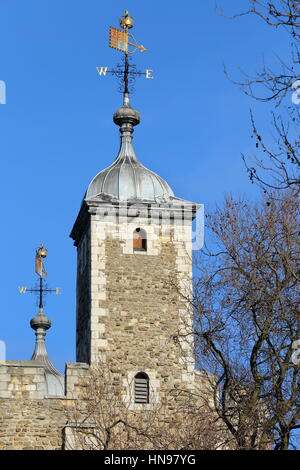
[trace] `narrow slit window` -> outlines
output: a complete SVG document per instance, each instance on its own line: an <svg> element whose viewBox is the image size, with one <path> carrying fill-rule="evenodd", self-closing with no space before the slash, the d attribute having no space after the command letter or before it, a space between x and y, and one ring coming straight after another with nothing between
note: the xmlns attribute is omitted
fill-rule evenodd
<svg viewBox="0 0 300 470"><path fill-rule="evenodd" d="M134 379L134 397L135 403L145 404L149 403L149 378L147 374L143 373L137 373Z"/></svg>
<svg viewBox="0 0 300 470"><path fill-rule="evenodd" d="M137 228L133 233L133 250L134 252L143 251L147 251L147 236L146 231L140 228Z"/></svg>

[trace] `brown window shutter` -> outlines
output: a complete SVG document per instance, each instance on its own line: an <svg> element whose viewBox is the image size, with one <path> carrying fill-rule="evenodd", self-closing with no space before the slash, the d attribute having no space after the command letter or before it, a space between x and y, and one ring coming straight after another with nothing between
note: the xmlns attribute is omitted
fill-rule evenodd
<svg viewBox="0 0 300 470"><path fill-rule="evenodd" d="M136 249L142 249L143 247L143 241L142 236L136 233L134 233L133 244L133 248Z"/></svg>

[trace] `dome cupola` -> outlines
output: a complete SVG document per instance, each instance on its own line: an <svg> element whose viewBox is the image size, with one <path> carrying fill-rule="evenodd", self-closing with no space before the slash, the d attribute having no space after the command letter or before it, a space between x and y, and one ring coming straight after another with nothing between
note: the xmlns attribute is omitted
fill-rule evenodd
<svg viewBox="0 0 300 470"><path fill-rule="evenodd" d="M85 198L88 199L98 196L107 197L120 201L138 201L142 200L151 201L167 201L175 195L166 181L159 176L142 165L135 154L132 141L133 128L140 123L140 113L131 107L128 93L125 93L123 106L116 111L113 117L114 123L120 127L121 141L119 152L113 164L96 175L89 185Z"/></svg>

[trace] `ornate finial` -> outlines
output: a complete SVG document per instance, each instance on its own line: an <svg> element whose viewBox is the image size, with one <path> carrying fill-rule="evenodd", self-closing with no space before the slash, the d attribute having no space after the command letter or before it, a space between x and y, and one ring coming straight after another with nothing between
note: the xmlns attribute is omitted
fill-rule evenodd
<svg viewBox="0 0 300 470"><path fill-rule="evenodd" d="M43 260L47 257L48 252L46 248L43 244L41 244L35 251L36 254L35 259L35 271L39 277L39 286L35 288L29 289L26 287L19 287L20 293L30 292L39 294L39 311L35 317L31 319L30 324L31 328L35 330L36 338L36 342L34 352L31 359L34 360L42 360L48 372L57 376L62 376L54 367L51 363L48 357L45 344L45 338L46 332L51 326L51 321L45 314L43 310L43 294L54 292L57 294L61 294L60 288L52 289L47 288L44 284L44 277L48 275L44 268Z"/></svg>
<svg viewBox="0 0 300 470"><path fill-rule="evenodd" d="M35 267L35 272L42 278L48 275L44 268L43 259L47 257L48 252L46 248L45 248L43 244L40 244L39 248L36 249L36 254L35 263L36 269Z"/></svg>
<svg viewBox="0 0 300 470"><path fill-rule="evenodd" d="M121 28L127 30L133 28L133 25L134 21L132 17L129 14L128 10L125 10L125 14L120 20L120 26Z"/></svg>
<svg viewBox="0 0 300 470"><path fill-rule="evenodd" d="M39 257L44 258L46 258L48 253L48 252L45 246L41 243L39 247L38 249L37 247L36 253Z"/></svg>

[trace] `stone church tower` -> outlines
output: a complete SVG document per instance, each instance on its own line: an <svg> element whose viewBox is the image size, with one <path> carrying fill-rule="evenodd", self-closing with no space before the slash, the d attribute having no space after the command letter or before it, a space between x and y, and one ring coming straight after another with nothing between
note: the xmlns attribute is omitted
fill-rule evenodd
<svg viewBox="0 0 300 470"><path fill-rule="evenodd" d="M199 205L176 197L166 181L142 165L136 155L132 143L133 128L140 123L140 113L131 107L128 93L124 93L123 106L114 113L113 120L120 127L121 140L119 152L114 162L95 176L89 185L71 234L77 249L77 361L91 364L98 361L108 361L114 371L122 374L124 383L124 397L133 409L159 402L167 391L175 385L184 382L189 388L194 382L193 339L189 334L184 341L173 341L176 332L191 333L192 328L189 308L182 295L191 292L192 260L192 223Z"/></svg>
<svg viewBox="0 0 300 470"><path fill-rule="evenodd" d="M128 91L125 86L122 106L114 113L113 120L120 129L120 147L115 161L95 176L88 187L71 233L77 252L77 313L76 362L66 364L64 376L56 370L47 354L45 336L51 324L42 307L31 321L31 326L36 332L36 345L31 360L0 360L0 449L67 449L75 426L67 417L66 410L83 403L82 384L94 365L105 364L120 382L122 403L131 416L144 416L140 411L155 410L158 403L166 406L174 414L167 395L178 386L182 389L194 391L196 386L203 384L203 375L195 370L192 317L188 300L192 287L192 224L200 205L176 197L166 181L142 165L135 154L132 142L134 127L140 123L140 113L131 107Z"/></svg>

